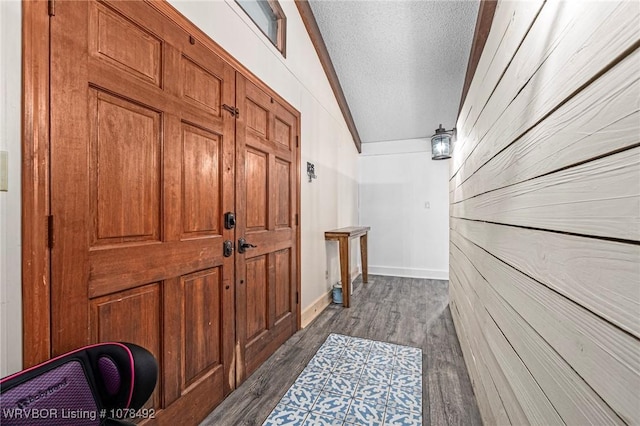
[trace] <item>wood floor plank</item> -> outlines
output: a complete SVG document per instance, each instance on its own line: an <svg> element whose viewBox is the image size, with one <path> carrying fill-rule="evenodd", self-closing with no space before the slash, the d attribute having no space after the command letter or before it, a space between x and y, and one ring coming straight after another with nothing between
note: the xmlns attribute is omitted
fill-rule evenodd
<svg viewBox="0 0 640 426"><path fill-rule="evenodd" d="M202 425L228 426L245 425L261 425L272 410L330 333L336 333L423 348L423 425L454 424L481 425L482 422L461 350L455 332L448 300L448 282L435 280L374 276L369 275L369 284L362 285L358 278L354 291L351 308L345 309L337 305L331 305L307 327L294 335L280 348L251 376L203 421Z"/></svg>
<svg viewBox="0 0 640 426"><path fill-rule="evenodd" d="M470 390L460 380L460 376L465 374L466 370L457 339L450 311L447 306L441 315L430 324L427 336L427 345L430 349L427 353L427 366L435 365L443 367L427 369L427 380L429 392L429 400L433 402L429 406L429 416L433 425L470 424L466 416L455 408L464 404L464 400L474 396L467 394Z"/></svg>

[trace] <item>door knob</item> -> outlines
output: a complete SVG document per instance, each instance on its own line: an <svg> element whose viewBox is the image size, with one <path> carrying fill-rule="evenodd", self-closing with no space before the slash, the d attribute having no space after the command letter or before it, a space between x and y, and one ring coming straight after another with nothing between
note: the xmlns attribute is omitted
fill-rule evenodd
<svg viewBox="0 0 640 426"><path fill-rule="evenodd" d="M244 238L240 238L238 241L238 250L237 248L238 253L243 253L249 248L256 248L257 246L250 243L249 242L248 244Z"/></svg>

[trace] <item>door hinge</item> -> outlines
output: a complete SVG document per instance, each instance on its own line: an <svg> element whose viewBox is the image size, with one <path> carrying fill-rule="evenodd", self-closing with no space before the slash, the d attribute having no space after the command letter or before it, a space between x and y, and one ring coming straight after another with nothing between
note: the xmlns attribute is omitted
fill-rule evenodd
<svg viewBox="0 0 640 426"><path fill-rule="evenodd" d="M48 214L47 219L47 244L49 249L52 249L54 241L53 236L53 216Z"/></svg>
<svg viewBox="0 0 640 426"><path fill-rule="evenodd" d="M296 147L299 147L299 136L296 136Z"/></svg>
<svg viewBox="0 0 640 426"><path fill-rule="evenodd" d="M299 294L300 293L296 292L296 304L299 304Z"/></svg>
<svg viewBox="0 0 640 426"><path fill-rule="evenodd" d="M239 118L239 109L235 107L227 105L228 104L224 104L223 103L222 108L231 113L232 116L237 118L238 116Z"/></svg>
<svg viewBox="0 0 640 426"><path fill-rule="evenodd" d="M299 216L296 212L295 217L295 225L298 226L299 224Z"/></svg>
<svg viewBox="0 0 640 426"><path fill-rule="evenodd" d="M51 16L55 16L55 0L48 0L48 15Z"/></svg>

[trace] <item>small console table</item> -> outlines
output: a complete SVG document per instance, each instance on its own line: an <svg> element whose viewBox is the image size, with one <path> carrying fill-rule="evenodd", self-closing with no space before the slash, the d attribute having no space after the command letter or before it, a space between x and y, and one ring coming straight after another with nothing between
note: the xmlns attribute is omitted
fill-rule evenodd
<svg viewBox="0 0 640 426"><path fill-rule="evenodd" d="M367 246L367 233L371 228L367 226L353 226L333 230L325 232L325 240L332 241L339 241L340 266L343 298L343 306L347 308L350 306L350 289L351 285L350 278L350 259L349 240L360 236L360 241L362 268L363 283L368 283Z"/></svg>

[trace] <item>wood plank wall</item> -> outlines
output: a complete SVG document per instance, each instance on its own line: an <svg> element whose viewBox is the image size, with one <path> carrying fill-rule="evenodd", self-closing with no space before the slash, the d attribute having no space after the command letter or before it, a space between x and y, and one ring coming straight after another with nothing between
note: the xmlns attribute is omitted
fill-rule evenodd
<svg viewBox="0 0 640 426"><path fill-rule="evenodd" d="M457 139L450 165L450 308L485 424L640 424L640 24L640 2L532 1L525 2L499 1L485 48L457 122Z"/></svg>

